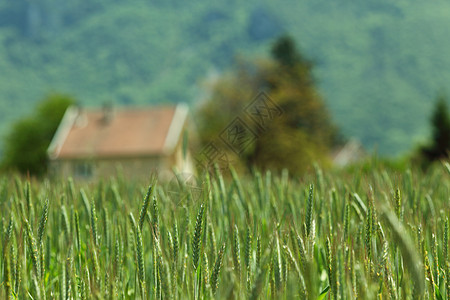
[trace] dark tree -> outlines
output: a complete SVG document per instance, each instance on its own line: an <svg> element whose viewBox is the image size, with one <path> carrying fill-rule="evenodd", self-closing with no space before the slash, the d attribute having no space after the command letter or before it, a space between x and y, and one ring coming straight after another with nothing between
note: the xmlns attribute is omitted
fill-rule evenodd
<svg viewBox="0 0 450 300"><path fill-rule="evenodd" d="M422 148L422 154L428 161L432 161L450 157L449 156L450 146L450 117L447 105L445 98L441 96L436 102L433 114L431 118L432 132L432 138L431 145Z"/></svg>
<svg viewBox="0 0 450 300"><path fill-rule="evenodd" d="M305 171L314 161L327 166L330 149L334 143L337 130L332 121L326 106L316 87L312 72L312 64L303 57L290 37L284 36L276 40L271 50L271 59L241 62L233 69L214 84L210 98L201 108L197 117L200 140L205 145L212 143L219 145L221 141L228 144L222 149L228 159L242 168L256 166L262 169L279 170L286 168L293 173L299 174ZM229 139L241 143L238 147L230 146ZM240 128L236 123L244 123Z"/></svg>
<svg viewBox="0 0 450 300"><path fill-rule="evenodd" d="M47 170L48 159L47 152L48 147L68 106L76 102L70 97L56 94L44 99L38 106L34 114L15 123L7 136L4 144L5 148L2 164L2 167L9 170L16 170L22 173L28 173L32 175L43 175Z"/></svg>
<svg viewBox="0 0 450 300"><path fill-rule="evenodd" d="M301 62L301 57L298 51L294 41L291 37L287 36L282 36L276 41L271 50L271 54L274 59L279 63L284 66L293 66Z"/></svg>

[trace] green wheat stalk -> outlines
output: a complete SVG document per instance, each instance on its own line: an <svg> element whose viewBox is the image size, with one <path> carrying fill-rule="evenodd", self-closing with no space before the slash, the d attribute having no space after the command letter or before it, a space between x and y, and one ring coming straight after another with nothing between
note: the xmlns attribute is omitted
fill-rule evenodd
<svg viewBox="0 0 450 300"><path fill-rule="evenodd" d="M43 238L45 227L47 222L48 214L49 201L48 197L44 203L44 205L42 211L37 234L38 238L37 243L40 245L42 241L42 236Z"/></svg>
<svg viewBox="0 0 450 300"><path fill-rule="evenodd" d="M241 266L240 253L240 249L239 232L237 227L235 224L233 234L233 263L235 272L238 279L238 283L240 280Z"/></svg>
<svg viewBox="0 0 450 300"><path fill-rule="evenodd" d="M196 220L195 228L192 241L192 252L193 266L194 270L197 270L199 260L201 253L200 254L201 248L200 250L201 244L202 226L204 210L204 206L202 203L198 212Z"/></svg>
<svg viewBox="0 0 450 300"><path fill-rule="evenodd" d="M435 300L435 287L434 278L430 265L427 251L425 251L424 255L425 263L425 267L426 275L429 286L429 299Z"/></svg>
<svg viewBox="0 0 450 300"><path fill-rule="evenodd" d="M250 268L250 261L252 250L252 234L249 226L247 226L246 238L245 242L245 246L244 253L245 251L244 260L245 264L248 271Z"/></svg>
<svg viewBox="0 0 450 300"><path fill-rule="evenodd" d="M5 287L5 295L7 300L13 299L12 296L13 296L12 291L11 273L10 266L10 261L8 252L4 253L4 260L5 258L4 264L5 264L3 272L4 283L3 283Z"/></svg>
<svg viewBox="0 0 450 300"><path fill-rule="evenodd" d="M256 256L255 258L256 268L260 268L261 266L261 238L258 234L256 248Z"/></svg>
<svg viewBox="0 0 450 300"><path fill-rule="evenodd" d="M95 204L94 200L92 200L91 205L91 212L90 216L91 230L92 235L95 248L96 247L98 247L98 239L97 220L97 216L96 211Z"/></svg>
<svg viewBox="0 0 450 300"><path fill-rule="evenodd" d="M140 285L143 286L145 285L145 279L144 258L144 250L142 234L140 230L138 230L140 229L136 230L136 253L138 268L138 274Z"/></svg>
<svg viewBox="0 0 450 300"><path fill-rule="evenodd" d="M159 212L158 205L156 197L153 197L152 208L152 224L153 232L156 237L159 237Z"/></svg>
<svg viewBox="0 0 450 300"><path fill-rule="evenodd" d="M215 294L217 290L219 282L219 276L222 265L223 258L225 250L225 244L222 244L221 248L220 248L216 258L215 264L211 275L210 283L213 295L214 294Z"/></svg>
<svg viewBox="0 0 450 300"><path fill-rule="evenodd" d="M306 232L307 236L309 237L311 233L311 229L313 214L314 191L314 185L312 184L310 184L309 189L308 200L307 198L306 214L305 218Z"/></svg>
<svg viewBox="0 0 450 300"><path fill-rule="evenodd" d="M41 270L40 261L39 257L40 257L36 240L33 234L33 232L28 220L25 219L26 231L27 240L30 252L30 254L33 266L34 272L38 282L40 282L41 276Z"/></svg>
<svg viewBox="0 0 450 300"><path fill-rule="evenodd" d="M151 186L149 187L140 211L139 222L139 228L142 230L144 222L150 202L151 196L152 198L154 188Z"/></svg>
<svg viewBox="0 0 450 300"><path fill-rule="evenodd" d="M395 209L397 218L401 221L402 219L402 200L401 193L399 188L397 188L395 194Z"/></svg>
<svg viewBox="0 0 450 300"><path fill-rule="evenodd" d="M443 236L443 265L446 266L448 262L448 246L449 228L449 221L448 216L445 220Z"/></svg>

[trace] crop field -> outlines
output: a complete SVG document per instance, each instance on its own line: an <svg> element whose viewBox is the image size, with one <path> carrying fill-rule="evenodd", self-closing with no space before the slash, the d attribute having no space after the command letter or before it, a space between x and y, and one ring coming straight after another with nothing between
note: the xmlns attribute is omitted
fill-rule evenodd
<svg viewBox="0 0 450 300"><path fill-rule="evenodd" d="M351 172L323 171L317 168L311 174L300 177L256 171L246 176L239 176L233 171L223 174L217 171L200 176L196 182L172 184L154 181L129 181L120 174L94 183L85 183L67 179L45 180L30 180L13 176L0 178L1 244L0 299L450 299L449 223L450 211L450 164L442 163L425 172L413 169L400 173L376 167Z"/></svg>

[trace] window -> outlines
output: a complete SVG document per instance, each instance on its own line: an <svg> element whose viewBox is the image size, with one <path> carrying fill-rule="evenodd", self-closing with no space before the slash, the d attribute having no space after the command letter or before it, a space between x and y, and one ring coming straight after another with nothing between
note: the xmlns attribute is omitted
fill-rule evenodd
<svg viewBox="0 0 450 300"><path fill-rule="evenodd" d="M84 178L88 178L92 177L93 173L93 164L89 162L83 161L81 162L75 162L74 165L74 175L75 177Z"/></svg>

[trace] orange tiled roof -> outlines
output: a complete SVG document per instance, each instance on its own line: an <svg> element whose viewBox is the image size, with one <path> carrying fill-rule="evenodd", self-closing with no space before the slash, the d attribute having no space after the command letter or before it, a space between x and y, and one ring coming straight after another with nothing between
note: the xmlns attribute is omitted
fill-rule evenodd
<svg viewBox="0 0 450 300"><path fill-rule="evenodd" d="M184 120L177 120L177 107L119 109L107 114L103 109L93 110L80 110L72 107L67 112L49 149L49 154L53 158L115 157L157 155L165 153L169 150L168 141L170 134L176 134L171 127L176 122L184 122Z"/></svg>

